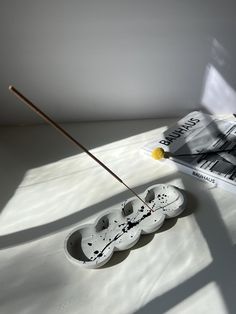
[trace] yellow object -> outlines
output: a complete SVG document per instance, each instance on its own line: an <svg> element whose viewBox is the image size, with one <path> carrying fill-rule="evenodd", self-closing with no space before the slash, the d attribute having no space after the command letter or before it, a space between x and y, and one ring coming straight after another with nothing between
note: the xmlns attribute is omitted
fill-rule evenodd
<svg viewBox="0 0 236 314"><path fill-rule="evenodd" d="M152 158L157 159L155 160L160 160L164 158L165 158L165 152L163 148L158 147L154 149L151 154Z"/></svg>

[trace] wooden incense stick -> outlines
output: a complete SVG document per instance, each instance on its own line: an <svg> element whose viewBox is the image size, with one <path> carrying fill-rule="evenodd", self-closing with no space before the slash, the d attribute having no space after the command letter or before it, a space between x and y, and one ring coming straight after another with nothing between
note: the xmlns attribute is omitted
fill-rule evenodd
<svg viewBox="0 0 236 314"><path fill-rule="evenodd" d="M101 166L107 171L116 179L121 183L140 200L146 206L152 211L151 207L141 198L139 196L136 192L125 183L121 180L121 178L117 175L102 162L95 156L90 152L89 152L87 148L70 135L66 130L59 125L51 118L41 110L28 99L13 86L9 85L9 90L18 98L27 105L35 112L56 129L64 136L80 148L86 153Z"/></svg>

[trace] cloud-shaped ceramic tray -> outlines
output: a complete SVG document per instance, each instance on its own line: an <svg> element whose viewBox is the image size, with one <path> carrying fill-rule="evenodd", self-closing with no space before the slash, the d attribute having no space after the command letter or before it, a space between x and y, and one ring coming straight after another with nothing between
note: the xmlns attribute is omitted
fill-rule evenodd
<svg viewBox="0 0 236 314"><path fill-rule="evenodd" d="M125 250L135 245L138 241L141 234L146 234L154 232L160 228L164 222L165 218L170 218L178 216L184 209L184 197L180 190L172 185L154 185L150 187L143 193L139 196L149 205L145 206L138 198L131 198L124 202L119 209L111 210L100 216L94 224L88 224L80 227L70 233L65 240L65 248L66 254L70 260L82 266L89 268L96 268L101 266L108 262L112 256L113 252L119 250Z"/></svg>

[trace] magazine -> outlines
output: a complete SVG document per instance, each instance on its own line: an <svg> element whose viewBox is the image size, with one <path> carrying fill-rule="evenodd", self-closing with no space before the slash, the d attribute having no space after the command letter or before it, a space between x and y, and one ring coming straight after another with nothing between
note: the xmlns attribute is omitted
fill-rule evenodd
<svg viewBox="0 0 236 314"><path fill-rule="evenodd" d="M169 158L161 160L160 162L170 163L174 163L178 166L179 170L189 174L197 178L216 185L232 192L236 193L236 121L232 116L232 120L219 118L198 111L194 111L180 120L173 126L169 128L158 138L154 141L146 145L143 150L146 154L150 155L155 148L160 147L164 149Z"/></svg>

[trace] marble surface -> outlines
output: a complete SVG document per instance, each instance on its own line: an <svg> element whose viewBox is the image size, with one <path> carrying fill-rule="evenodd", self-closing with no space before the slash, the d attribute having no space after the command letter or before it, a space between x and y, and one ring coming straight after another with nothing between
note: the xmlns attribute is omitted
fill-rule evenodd
<svg viewBox="0 0 236 314"><path fill-rule="evenodd" d="M0 280L1 284L0 305L0 312L9 314L44 313L171 313L234 313L236 302L235 298L236 284L235 268L236 262L236 222L235 195L206 184L165 165L140 154L140 147L152 140L174 120L150 120L66 125L68 130L91 149L93 153L105 163L139 194L149 186L158 183L173 184L182 189L187 198L187 209L178 217L170 220L159 230L155 234L143 236L133 248L123 252L116 252L105 266L96 270L85 269L71 263L66 257L64 250L64 240L71 230L85 223L93 223L105 209L115 207L125 199L133 196L124 187L85 154L78 151L48 127L43 126L0 127L1 192L0 235Z"/></svg>

